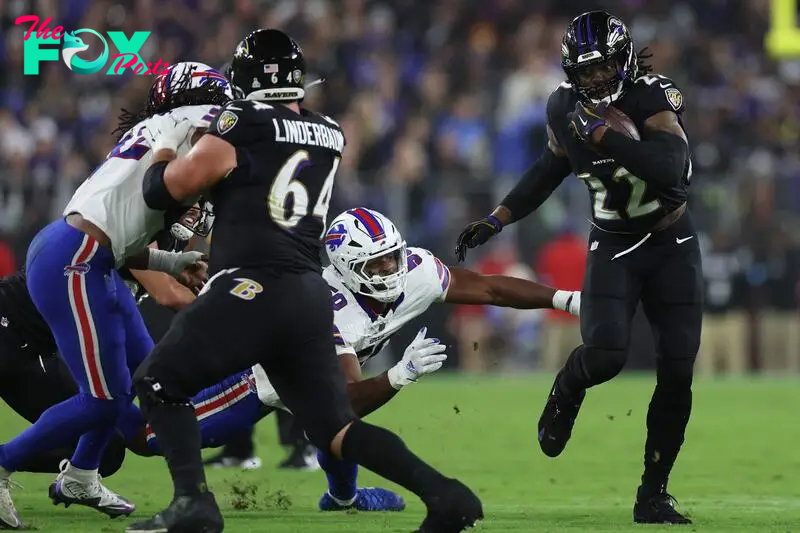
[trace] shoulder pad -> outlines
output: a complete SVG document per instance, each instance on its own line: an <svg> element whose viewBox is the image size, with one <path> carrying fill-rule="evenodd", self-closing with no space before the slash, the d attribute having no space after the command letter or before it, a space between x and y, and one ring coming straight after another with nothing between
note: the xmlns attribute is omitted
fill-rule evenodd
<svg viewBox="0 0 800 533"><path fill-rule="evenodd" d="M636 96L636 108L647 117L662 111L671 111L679 115L685 110L684 101L682 92L672 79L658 74L648 74L639 77L634 80L632 91Z"/></svg>
<svg viewBox="0 0 800 533"><path fill-rule="evenodd" d="M227 103L210 123L207 133L221 138L235 146L244 145L262 140L263 134L254 133L252 128L265 126L272 117L273 106L265 103L253 100L236 100Z"/></svg>
<svg viewBox="0 0 800 533"><path fill-rule="evenodd" d="M449 288L450 280L450 272L448 267L443 263L431 252L422 248L410 247L407 252L407 261L409 276L409 290L416 290L421 291L421 297L425 300L430 300L427 304L443 300Z"/></svg>
<svg viewBox="0 0 800 533"><path fill-rule="evenodd" d="M565 119L567 114L573 111L574 104L569 106L573 94L572 85L567 82L562 82L549 96L546 107L548 123L556 121L563 117Z"/></svg>

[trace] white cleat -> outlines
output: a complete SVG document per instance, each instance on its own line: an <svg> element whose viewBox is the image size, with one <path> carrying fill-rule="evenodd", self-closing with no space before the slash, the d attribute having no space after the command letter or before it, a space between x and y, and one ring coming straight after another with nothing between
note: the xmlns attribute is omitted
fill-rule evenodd
<svg viewBox="0 0 800 533"><path fill-rule="evenodd" d="M10 487L11 483L10 479L11 473L0 466L0 530L18 530L23 529L21 521L10 494Z"/></svg>
<svg viewBox="0 0 800 533"><path fill-rule="evenodd" d="M49 494L54 506L62 503L67 507L74 504L93 508L113 518L130 515L135 509L135 505L106 487L101 483L101 479L97 471L89 471L78 469L72 466L68 460L63 460L60 465L61 472L49 488Z"/></svg>

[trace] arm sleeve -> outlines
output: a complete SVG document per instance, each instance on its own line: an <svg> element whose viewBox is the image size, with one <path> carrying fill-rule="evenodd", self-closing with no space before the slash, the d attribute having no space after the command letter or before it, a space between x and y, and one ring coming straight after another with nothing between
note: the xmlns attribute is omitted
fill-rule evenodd
<svg viewBox="0 0 800 533"><path fill-rule="evenodd" d="M546 146L544 151L530 168L524 172L517 184L500 203L511 212L511 222L515 222L529 215L545 201L571 172L571 166L567 158L558 156ZM559 91L557 90L550 95L547 104L547 115L548 127L552 126L561 114L555 111L559 101Z"/></svg>
<svg viewBox="0 0 800 533"><path fill-rule="evenodd" d="M536 161L521 177L517 184L500 203L510 210L513 223L527 216L539 207L554 191L571 172L570 164L567 158L556 156L549 148L545 148L544 152Z"/></svg>

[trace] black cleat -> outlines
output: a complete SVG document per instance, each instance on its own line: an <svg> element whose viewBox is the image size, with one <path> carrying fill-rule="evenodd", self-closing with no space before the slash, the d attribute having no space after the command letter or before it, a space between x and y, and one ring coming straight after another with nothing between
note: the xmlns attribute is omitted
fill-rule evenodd
<svg viewBox="0 0 800 533"><path fill-rule="evenodd" d="M637 489L637 498L633 510L633 519L634 523L648 524L692 524L692 521L677 511L674 506L678 501L664 490L656 494L649 497L642 495L642 488Z"/></svg>
<svg viewBox="0 0 800 533"><path fill-rule="evenodd" d="M548 457L556 457L561 454L570 438L574 424L585 396L585 391L581 391L577 398L569 398L560 391L558 384L562 371L556 377L545 406L538 423L538 438L541 449Z"/></svg>
<svg viewBox="0 0 800 533"><path fill-rule="evenodd" d="M317 457L317 450L313 445L307 444L293 446L290 455L283 461L279 464L277 468L310 472L320 470L320 466Z"/></svg>
<svg viewBox="0 0 800 533"><path fill-rule="evenodd" d="M459 533L474 526L477 521L484 518L481 501L469 488L456 479L449 479L440 496L430 498L426 501L427 509L427 515L420 527L413 533Z"/></svg>
<svg viewBox="0 0 800 533"><path fill-rule="evenodd" d="M182 496L173 500L169 507L153 516L150 520L132 525L126 529L126 533L222 533L224 522L218 506L211 492L207 492L196 496Z"/></svg>

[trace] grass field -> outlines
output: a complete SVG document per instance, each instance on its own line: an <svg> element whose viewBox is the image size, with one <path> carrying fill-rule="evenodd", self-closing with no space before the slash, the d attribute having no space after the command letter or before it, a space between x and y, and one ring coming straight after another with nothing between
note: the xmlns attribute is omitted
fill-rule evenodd
<svg viewBox="0 0 800 533"><path fill-rule="evenodd" d="M542 455L536 442L536 424L550 381L550 377L500 378L454 377L434 378L407 389L370 419L398 431L411 447L450 476L459 477L480 494L487 517L476 532L560 532L643 531L631 524L631 508L640 473L646 408L652 388L651 376L626 376L590 392L568 449L555 461ZM688 531L800 532L800 457L797 409L800 391L795 380L765 379L696 380L695 407L684 448L669 488L697 523ZM411 532L423 518L423 507L408 494L409 509L402 513L320 513L315 504L325 487L323 473L285 473L274 466L284 455L275 443L275 422L267 418L259 428L259 452L266 466L258 472L210 472L210 482L226 514L226 532L292 533L307 532ZM25 487L12 492L24 522L37 530L63 533L122 532L129 521L112 521L89 509L52 507L46 493L51 476L19 474L13 478ZM163 460L130 457L120 473L107 480L109 486L134 500L139 506L133 517L144 517L166 505L172 492ZM14 415L5 413L0 421L4 440L25 425ZM361 485L387 484L365 472ZM645 526L647 531L670 529Z"/></svg>

